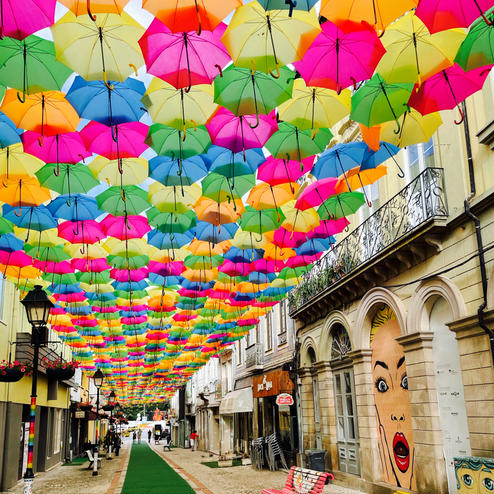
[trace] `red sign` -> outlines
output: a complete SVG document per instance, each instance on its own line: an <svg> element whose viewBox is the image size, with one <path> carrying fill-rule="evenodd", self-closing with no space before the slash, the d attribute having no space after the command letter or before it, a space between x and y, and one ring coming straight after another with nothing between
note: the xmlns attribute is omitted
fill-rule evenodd
<svg viewBox="0 0 494 494"><path fill-rule="evenodd" d="M294 404L294 400L292 396L290 394L286 393L282 393L277 396L276 400L276 404L279 405L285 405L290 406Z"/></svg>

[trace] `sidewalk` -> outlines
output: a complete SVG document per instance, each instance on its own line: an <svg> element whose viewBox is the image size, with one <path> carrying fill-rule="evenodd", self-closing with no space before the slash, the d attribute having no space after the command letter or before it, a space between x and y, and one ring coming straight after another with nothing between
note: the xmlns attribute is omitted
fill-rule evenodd
<svg viewBox="0 0 494 494"><path fill-rule="evenodd" d="M175 448L170 451L163 451L163 445L153 445L149 445L176 470L193 488L199 494L260 494L263 488L282 489L288 472L281 471L257 470L250 466L244 466L221 468L211 468L200 463L216 460L210 457L207 453L188 449ZM360 492L335 485L327 485L324 489L324 494L360 494Z"/></svg>
<svg viewBox="0 0 494 494"><path fill-rule="evenodd" d="M60 465L46 472L42 472L35 475L33 487L33 492L37 494L119 494L125 473L129 457L130 447L128 443L123 443L119 458L115 457L110 461L103 458L101 468L98 476L92 476L92 471L87 469L89 461L82 464L63 466ZM21 479L17 485L8 491L9 494L23 494L23 483Z"/></svg>

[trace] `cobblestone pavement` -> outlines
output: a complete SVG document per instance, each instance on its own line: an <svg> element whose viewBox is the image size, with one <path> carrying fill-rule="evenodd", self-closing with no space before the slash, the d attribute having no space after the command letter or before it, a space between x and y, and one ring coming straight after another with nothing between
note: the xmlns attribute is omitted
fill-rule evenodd
<svg viewBox="0 0 494 494"><path fill-rule="evenodd" d="M199 494L260 494L263 488L282 489L288 472L281 471L273 472L267 470L263 471L256 470L250 466L245 466L221 468L211 468L200 463L212 461L217 459L204 452L175 448L170 452L164 451L161 445L150 445L153 449L183 476L196 491ZM360 492L335 485L327 485L324 489L324 494L360 494Z"/></svg>
<svg viewBox="0 0 494 494"><path fill-rule="evenodd" d="M115 457L110 461L103 458L102 465L98 476L92 476L92 471L87 469L89 463L87 462L81 465L65 466L57 466L49 471L36 474L34 482L33 491L36 494L119 494L128 462L130 450L129 444L124 444L120 452L120 457ZM23 494L23 484L22 479L17 485L8 491L9 494Z"/></svg>

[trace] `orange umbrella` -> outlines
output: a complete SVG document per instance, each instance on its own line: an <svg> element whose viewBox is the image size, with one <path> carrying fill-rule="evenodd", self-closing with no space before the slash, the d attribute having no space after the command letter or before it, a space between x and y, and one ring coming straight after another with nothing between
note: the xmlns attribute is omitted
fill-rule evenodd
<svg viewBox="0 0 494 494"><path fill-rule="evenodd" d="M350 192L354 190L362 188L366 185L372 184L380 178L387 174L387 167L384 165L380 165L375 168L372 168L360 171L360 167L353 168L346 172L346 177L340 176L339 180L335 188L335 190L338 194L344 192Z"/></svg>
<svg viewBox="0 0 494 494"><path fill-rule="evenodd" d="M182 276L192 282L197 282L206 283L210 281L215 280L218 276L218 269L207 270L187 269L182 274Z"/></svg>
<svg viewBox="0 0 494 494"><path fill-rule="evenodd" d="M285 261L290 258L296 255L295 251L290 248L281 248L276 245L272 243L267 243L263 248L265 252L263 257L268 260L277 261Z"/></svg>
<svg viewBox="0 0 494 494"><path fill-rule="evenodd" d="M41 140L44 135L49 136L70 132L76 132L80 119L77 113L70 103L65 98L64 93L57 91L48 91L27 95L24 104L17 98L17 90L13 89L7 89L0 110L4 112L14 123L17 127L36 132L41 134Z"/></svg>
<svg viewBox="0 0 494 494"><path fill-rule="evenodd" d="M276 208L294 199L300 187L297 183L285 183L272 186L268 183L262 182L251 189L247 201L251 206L258 210Z"/></svg>
<svg viewBox="0 0 494 494"><path fill-rule="evenodd" d="M65 5L70 10L77 16L80 16L85 14L89 14L91 18L95 17L91 14L102 13L109 13L120 14L129 1L130 0L59 0L61 4Z"/></svg>
<svg viewBox="0 0 494 494"><path fill-rule="evenodd" d="M211 31L231 12L242 4L242 0L143 0L142 5L144 8L153 14L173 32L191 31L196 30L199 35L202 29Z"/></svg>
<svg viewBox="0 0 494 494"><path fill-rule="evenodd" d="M26 175L10 175L7 179L5 175L0 176L0 200L13 206L19 206L19 213L14 213L20 217L22 206L37 206L46 201L51 199L51 195L50 190L41 186L37 178Z"/></svg>
<svg viewBox="0 0 494 494"><path fill-rule="evenodd" d="M32 266L24 266L8 265L0 264L0 272L5 276L12 282L17 283L19 279L33 279L38 277L42 274L38 269Z"/></svg>
<svg viewBox="0 0 494 494"><path fill-rule="evenodd" d="M207 222L214 225L218 225L236 222L238 219L245 211L242 200L237 200L229 202L222 202L218 203L210 198L202 197L195 204L194 209L199 220Z"/></svg>
<svg viewBox="0 0 494 494"><path fill-rule="evenodd" d="M188 245L187 249L195 255L200 256L205 256L222 255L225 251L221 244L217 243L218 244L213 244L209 242L205 241L201 241L194 238L191 243Z"/></svg>
<svg viewBox="0 0 494 494"><path fill-rule="evenodd" d="M320 15L325 17L334 23L338 24L341 29L345 31L345 21L359 22L364 21L374 26L379 33L383 32L388 25L406 12L417 6L419 0L322 0Z"/></svg>
<svg viewBox="0 0 494 494"><path fill-rule="evenodd" d="M368 147L374 151L378 151L380 147L380 133L381 127L378 125L371 127L367 127L359 122L359 125L363 141L368 145Z"/></svg>

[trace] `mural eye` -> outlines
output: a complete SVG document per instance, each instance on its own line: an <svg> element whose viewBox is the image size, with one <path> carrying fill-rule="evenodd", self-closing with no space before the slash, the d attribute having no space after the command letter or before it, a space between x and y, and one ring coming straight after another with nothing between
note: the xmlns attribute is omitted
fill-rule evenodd
<svg viewBox="0 0 494 494"><path fill-rule="evenodd" d="M375 384L376 387L378 391L382 393L386 392L389 388L386 382L383 378L378 378L378 379Z"/></svg>
<svg viewBox="0 0 494 494"><path fill-rule="evenodd" d="M464 474L462 477L462 479L465 485L467 486L471 486L473 484L473 480L471 476L468 474Z"/></svg>
<svg viewBox="0 0 494 494"><path fill-rule="evenodd" d="M484 478L482 482L485 488L490 491L494 491L494 480L490 478L486 477L487 478Z"/></svg>
<svg viewBox="0 0 494 494"><path fill-rule="evenodd" d="M405 389L408 389L408 379L406 373L402 378L401 383L401 387Z"/></svg>

